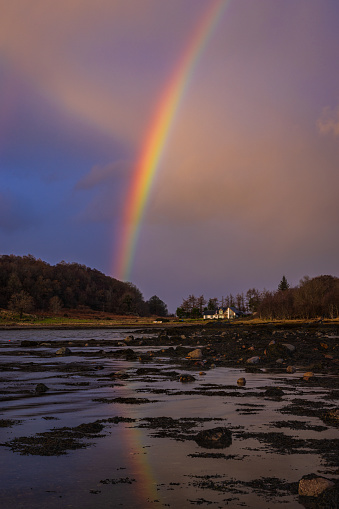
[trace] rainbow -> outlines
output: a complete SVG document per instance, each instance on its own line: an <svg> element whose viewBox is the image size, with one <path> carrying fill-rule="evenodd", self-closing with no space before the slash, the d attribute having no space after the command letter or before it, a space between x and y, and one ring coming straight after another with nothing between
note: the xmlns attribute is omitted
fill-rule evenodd
<svg viewBox="0 0 339 509"><path fill-rule="evenodd" d="M157 106L132 177L132 182L129 188L121 225L121 233L118 240L117 256L113 273L118 279L127 280L129 276L136 248L137 239L145 209L154 179L170 136L181 102L193 76L194 70L200 58L226 7L230 0L212 0L208 2L208 7L195 29L191 38Z"/></svg>

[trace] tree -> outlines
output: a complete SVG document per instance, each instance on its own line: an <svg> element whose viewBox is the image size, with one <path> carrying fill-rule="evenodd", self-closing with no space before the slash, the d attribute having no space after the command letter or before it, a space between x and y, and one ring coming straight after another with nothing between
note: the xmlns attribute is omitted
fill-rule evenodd
<svg viewBox="0 0 339 509"><path fill-rule="evenodd" d="M181 319L187 317L187 313L182 307L178 307L176 311L176 316Z"/></svg>
<svg viewBox="0 0 339 509"><path fill-rule="evenodd" d="M203 312L204 307L206 304L206 300L205 300L203 295L201 295L197 300L197 306L201 315Z"/></svg>
<svg viewBox="0 0 339 509"><path fill-rule="evenodd" d="M58 296L53 296L49 301L49 308L53 313L57 313L61 310L62 306L62 302Z"/></svg>
<svg viewBox="0 0 339 509"><path fill-rule="evenodd" d="M217 309L218 305L218 299L216 298L210 298L207 305L207 310L215 311Z"/></svg>
<svg viewBox="0 0 339 509"><path fill-rule="evenodd" d="M256 312L260 303L262 299L261 298L260 292L256 289L254 288L250 288L246 293L246 302L247 308L251 313Z"/></svg>
<svg viewBox="0 0 339 509"><path fill-rule="evenodd" d="M243 293L238 293L236 296L236 308L242 312L246 311L245 310L245 301Z"/></svg>
<svg viewBox="0 0 339 509"><path fill-rule="evenodd" d="M34 301L33 298L25 291L23 290L19 293L17 293L13 294L9 302L9 309L16 311L20 313L20 320L22 317L24 312L28 313L33 309L34 305Z"/></svg>
<svg viewBox="0 0 339 509"><path fill-rule="evenodd" d="M201 318L202 314L199 309L200 308L195 307L193 308L192 309L190 315L191 318Z"/></svg>
<svg viewBox="0 0 339 509"><path fill-rule="evenodd" d="M168 315L168 311L167 306L160 298L155 295L149 299L146 303L148 306L150 314L153 315L164 317Z"/></svg>
<svg viewBox="0 0 339 509"><path fill-rule="evenodd" d="M290 286L286 278L284 274L278 286L278 291L284 291L288 290Z"/></svg>

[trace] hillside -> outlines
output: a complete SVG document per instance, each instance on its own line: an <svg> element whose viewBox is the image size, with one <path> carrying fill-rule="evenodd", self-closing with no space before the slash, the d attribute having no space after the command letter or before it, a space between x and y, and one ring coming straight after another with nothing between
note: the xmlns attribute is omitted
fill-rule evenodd
<svg viewBox="0 0 339 509"><path fill-rule="evenodd" d="M144 300L142 293L132 284L119 281L96 270L77 263L67 263L63 261L53 266L30 255L21 257L13 255L0 255L0 308L14 310L21 313L35 311L51 311L56 313L63 309L86 309L123 315L132 314L143 316L148 314L148 305Z"/></svg>

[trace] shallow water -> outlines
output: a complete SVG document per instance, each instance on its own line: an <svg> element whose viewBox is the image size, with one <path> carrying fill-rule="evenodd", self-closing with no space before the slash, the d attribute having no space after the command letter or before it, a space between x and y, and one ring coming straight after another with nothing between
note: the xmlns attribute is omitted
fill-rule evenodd
<svg viewBox="0 0 339 509"><path fill-rule="evenodd" d="M336 478L335 469L327 464L319 449L300 448L280 451L255 434L273 432L304 440L321 440L338 438L337 429L327 426L316 416L307 417L281 413L281 409L296 398L322 402L330 390L321 387L293 385L302 377L301 371L292 375L265 373L245 373L240 369L220 367L206 371L202 376L195 372L196 381L184 384L165 375L167 371L186 372L182 366L178 367L173 360L157 358L145 367L160 368L160 373L149 375L136 375L136 369L146 366L138 361L129 361L106 357L97 347L76 348L77 340L104 339L120 341L129 334L143 336L131 330L21 331L0 331L1 385L0 419L13 419L21 421L11 427L0 428L0 443L9 442L16 437L30 436L57 428L69 427L117 416L135 419L135 422L106 423L101 436L85 441L93 444L84 449L70 450L66 455L56 456L22 455L6 446L0 448L1 488L1 505L2 509L23 508L133 508L140 509L165 507L184 508L199 505L203 507L247 507L252 509L303 508L294 490L284 488L284 483L297 483L302 476L314 472L332 478ZM232 445L224 449L203 449L192 439L200 430L223 426L233 431ZM170 417L183 423L189 418L193 424L188 431L151 428L145 418ZM50 342L59 341L71 342L72 356L58 357L54 346L20 347L21 340ZM283 399L278 401L263 397L263 391L269 386L280 386L284 391ZM99 398L118 398L147 398L149 402L141 404L93 401ZM289 427L275 428L273 422L291 420L306 423L308 429L296 430ZM107 374L124 369L130 378L109 380ZM62 371L66 364L76 363L91 370ZM48 392L36 395L35 388L39 382L49 387ZM269 487L272 477L281 481L279 489ZM237 378L246 377L246 387L237 388ZM119 347L113 345L103 349L107 353ZM139 351L148 350L144 344Z"/></svg>

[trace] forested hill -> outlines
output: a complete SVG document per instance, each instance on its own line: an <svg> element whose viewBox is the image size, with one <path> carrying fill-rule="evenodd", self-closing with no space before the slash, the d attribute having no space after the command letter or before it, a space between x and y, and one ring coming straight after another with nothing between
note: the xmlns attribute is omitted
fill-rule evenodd
<svg viewBox="0 0 339 509"><path fill-rule="evenodd" d="M97 270L75 263L67 263L63 261L53 266L30 255L24 256L0 255L0 308L15 309L21 312L28 312L36 310L57 312L62 308L74 309L89 308L95 310L109 312L116 314L127 314L131 313L142 315L149 314L149 305L144 301L142 293L131 283L125 283L105 275Z"/></svg>

